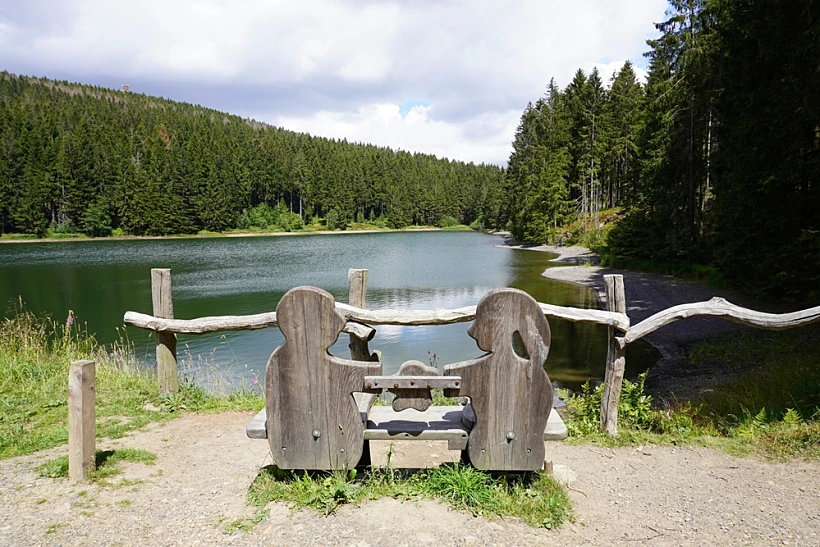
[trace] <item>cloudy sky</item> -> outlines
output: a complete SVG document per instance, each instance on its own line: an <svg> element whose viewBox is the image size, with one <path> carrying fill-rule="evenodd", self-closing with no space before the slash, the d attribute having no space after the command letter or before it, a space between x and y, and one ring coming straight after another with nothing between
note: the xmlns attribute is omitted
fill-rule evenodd
<svg viewBox="0 0 820 547"><path fill-rule="evenodd" d="M644 67L645 40L656 35L653 23L662 20L667 0L393 0L0 0L0 70L117 88L126 83L134 91L214 108L298 131L428 153L467 161L506 164L515 127L527 102L541 96L551 76L564 88L578 67L588 71L597 65L605 80L628 59L639 68Z"/></svg>

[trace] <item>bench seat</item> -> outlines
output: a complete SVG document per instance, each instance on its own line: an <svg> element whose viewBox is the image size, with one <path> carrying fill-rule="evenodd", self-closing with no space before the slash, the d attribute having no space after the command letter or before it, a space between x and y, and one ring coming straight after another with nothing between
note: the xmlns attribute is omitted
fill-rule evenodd
<svg viewBox="0 0 820 547"><path fill-rule="evenodd" d="M432 406L423 413L413 409L396 412L389 406L373 406L369 408L361 404L359 408L363 423L366 419L365 440L446 440L450 450L462 450L466 448L470 429L464 424L471 421L463 419L464 406ZM566 426L557 411L553 408L550 413L544 433L544 441L564 440L568 435ZM250 439L267 439L266 420L266 409L263 408L246 427L246 434Z"/></svg>

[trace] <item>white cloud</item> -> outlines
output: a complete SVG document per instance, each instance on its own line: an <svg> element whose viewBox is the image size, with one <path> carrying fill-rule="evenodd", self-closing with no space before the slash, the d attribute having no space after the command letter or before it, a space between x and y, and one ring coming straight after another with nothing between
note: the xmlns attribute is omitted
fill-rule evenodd
<svg viewBox="0 0 820 547"><path fill-rule="evenodd" d="M615 74L622 69L627 59L623 59L616 61L594 63L598 70L602 81L605 85L609 86ZM635 72L636 78L640 83L646 83L647 71L644 69L633 64L633 71Z"/></svg>
<svg viewBox="0 0 820 547"><path fill-rule="evenodd" d="M225 94L217 106L294 129L451 156L464 160L505 162L516 123L527 101L539 98L551 76L564 87L578 67L588 71L597 64L605 82L623 61L600 63L600 59L629 59L641 67L645 39L655 34L652 23L663 18L666 0L634 0L619 2L600 0L499 2L494 0L411 1L271 0L80 0L70 3L53 0L30 0L0 10L0 50L8 69L27 74L50 75L79 80L164 82L177 93L169 98L191 102L197 88L208 87ZM403 117L381 111L384 105L394 106L418 101L430 105ZM255 90L254 111L229 95L237 86Z"/></svg>
<svg viewBox="0 0 820 547"><path fill-rule="evenodd" d="M430 107L421 105L412 107L404 117L400 113L400 105L386 103L364 106L353 112L336 112L320 111L310 116L297 118L278 117L273 120L276 125L325 137L341 139L345 138L350 142L368 142L403 150L420 152L467 161L504 164L509 154L510 144L520 113L516 111L480 114L460 124L430 118Z"/></svg>

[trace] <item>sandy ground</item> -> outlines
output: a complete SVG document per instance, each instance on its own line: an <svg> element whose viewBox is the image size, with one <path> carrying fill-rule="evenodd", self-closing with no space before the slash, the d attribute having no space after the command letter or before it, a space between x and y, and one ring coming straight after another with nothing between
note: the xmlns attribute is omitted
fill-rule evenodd
<svg viewBox="0 0 820 547"><path fill-rule="evenodd" d="M64 447L0 462L0 545L170 545L355 545L360 546L457 545L820 545L820 462L771 463L732 457L709 449L649 446L614 449L554 442L547 444L548 458L554 462L556 476L567 485L575 507L576 520L554 531L533 529L514 519L486 519L428 501L380 500L343 508L327 518L306 510L294 512L280 502L268 505L269 516L245 532L228 532L227 525L237 519L252 517L259 509L246 504L246 490L262 466L270 462L267 442L245 438L244 429L252 414L231 412L214 415L191 415L141 431L118 441L100 443L99 449L129 447L147 449L159 456L156 465L127 464L115 487L38 477L34 469L41 462L66 452ZM408 467L429 466L458 457L442 443L399 442L395 464ZM383 463L386 445L374 446L374 464Z"/></svg>

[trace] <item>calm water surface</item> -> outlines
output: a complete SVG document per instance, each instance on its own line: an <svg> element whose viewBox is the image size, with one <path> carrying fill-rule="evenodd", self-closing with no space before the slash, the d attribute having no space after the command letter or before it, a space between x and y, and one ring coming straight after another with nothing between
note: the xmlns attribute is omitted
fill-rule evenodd
<svg viewBox="0 0 820 547"><path fill-rule="evenodd" d="M371 234L310 235L269 237L61 242L0 245L0 302L7 303L21 297L29 310L62 319L71 311L105 345L118 340L124 331L142 361L153 362L153 336L147 331L121 327L124 311L151 313L150 268L171 268L175 317L192 318L210 315L241 315L273 311L284 292L297 285L313 285L329 291L338 301L347 302L349 268L369 269L368 308L452 308L476 304L489 289L507 286L524 290L541 302L586 308L599 306L590 289L546 279L540 274L552 265L549 254L496 247L502 238L471 232L404 232ZM251 383L255 376L261 381L268 356L283 339L278 329L179 337L178 350L181 366L189 378L203 382L217 370ZM429 363L434 352L440 365L475 357L482 353L466 333L469 323L431 327L379 326L370 348L383 350L384 373L392 373L409 358ZM602 378L606 352L606 327L550 319L553 341L546 367L551 379L575 390L584 380ZM652 365L658 354L647 344L632 344L627 355L628 377ZM348 356L346 335L330 351L339 356Z"/></svg>

